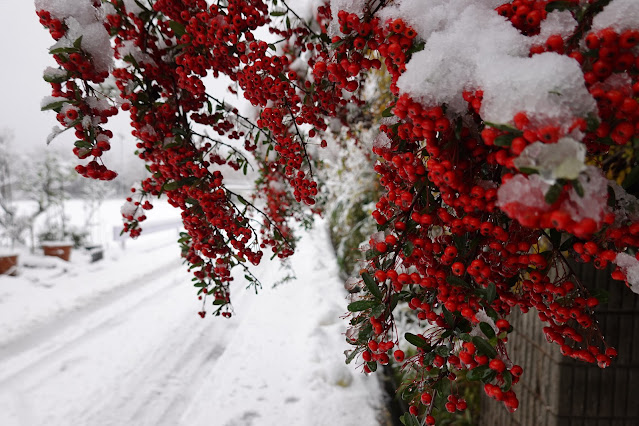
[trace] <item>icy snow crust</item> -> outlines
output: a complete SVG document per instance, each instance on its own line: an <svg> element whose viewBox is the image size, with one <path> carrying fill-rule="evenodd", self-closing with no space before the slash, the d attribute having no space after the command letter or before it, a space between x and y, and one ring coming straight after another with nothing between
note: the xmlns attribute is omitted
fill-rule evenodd
<svg viewBox="0 0 639 426"><path fill-rule="evenodd" d="M83 49L91 55L96 70L100 72L109 70L113 63L113 53L111 47L109 35L104 27L104 12L101 8L95 9L92 0L35 0L36 10L46 10L50 12L52 17L64 22L69 27L64 37L54 44L51 49L66 47L71 47L78 38L82 37L81 45Z"/></svg>
<svg viewBox="0 0 639 426"><path fill-rule="evenodd" d="M420 37L426 41L424 50L415 53L406 66L406 72L398 79L398 88L426 105L446 103L453 112L464 113L468 107L462 97L463 90L484 90L481 115L487 122L508 123L517 112L524 111L540 119L569 119L576 116L583 117L596 110L596 103L585 87L582 73L577 62L570 58L550 52L528 58L530 46L541 41L524 36L493 9L505 2L498 0L473 1L469 0L422 0L400 2L381 10L382 20L401 18L416 29ZM562 12L552 12L542 28L542 34L555 33L561 27L574 27L574 20Z"/></svg>
<svg viewBox="0 0 639 426"><path fill-rule="evenodd" d="M636 28L637 22L639 22L639 7L637 7L637 0L614 0L608 5L593 19L592 30L599 30L610 27L619 32L632 28Z"/></svg>
<svg viewBox="0 0 639 426"><path fill-rule="evenodd" d="M626 276L628 284L633 292L639 294L639 261L633 256L629 255L625 253L619 253L614 261L618 267L622 269Z"/></svg>

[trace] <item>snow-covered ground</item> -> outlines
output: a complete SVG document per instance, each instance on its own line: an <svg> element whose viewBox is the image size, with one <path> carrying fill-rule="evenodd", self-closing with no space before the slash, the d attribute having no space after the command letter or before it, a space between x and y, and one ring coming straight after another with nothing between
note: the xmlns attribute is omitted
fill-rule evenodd
<svg viewBox="0 0 639 426"><path fill-rule="evenodd" d="M196 312L202 308L179 256L175 229L154 233L126 243L126 249L112 242L101 241L108 246L105 259L89 265L87 256L75 251L69 264L53 258L29 257L23 260L18 277L0 276L0 425L206 425L213 426L254 425L377 425L383 401L377 376L368 377L344 363L343 351L349 348L343 337L346 322L341 319L347 304L324 223L319 221L315 229L305 233L291 264L298 279L272 289L269 285L283 275L278 263L266 263L255 270L266 286L257 296L237 281L233 295L235 314L231 319L213 318L200 319ZM154 220L166 221L172 213L172 209L159 206ZM108 201L102 209L109 212L115 207ZM105 219L104 228L112 225Z"/></svg>

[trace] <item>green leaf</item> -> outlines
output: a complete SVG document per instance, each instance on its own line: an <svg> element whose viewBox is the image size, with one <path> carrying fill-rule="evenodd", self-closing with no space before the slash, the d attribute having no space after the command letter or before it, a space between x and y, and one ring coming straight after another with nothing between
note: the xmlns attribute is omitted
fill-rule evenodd
<svg viewBox="0 0 639 426"><path fill-rule="evenodd" d="M614 190L611 186L607 186L607 190L608 198L607 205L612 208L614 208L616 204L616 195Z"/></svg>
<svg viewBox="0 0 639 426"><path fill-rule="evenodd" d="M485 370L481 378L481 380L483 383L487 383L492 382L495 378L497 374L497 372L493 370L489 369Z"/></svg>
<svg viewBox="0 0 639 426"><path fill-rule="evenodd" d="M370 300L360 300L350 303L347 307L348 311L353 312L357 312L366 310L372 308L380 303L378 301Z"/></svg>
<svg viewBox="0 0 639 426"><path fill-rule="evenodd" d="M511 389L512 383L512 374L508 371L503 371L502 375L504 382L502 389L505 393L506 392Z"/></svg>
<svg viewBox="0 0 639 426"><path fill-rule="evenodd" d="M53 102L42 107L41 106L41 111L51 110L55 110L57 113L60 108L62 108L67 102L68 104L68 100L63 100L65 101L59 101Z"/></svg>
<svg viewBox="0 0 639 426"><path fill-rule="evenodd" d="M494 140L494 144L495 146L506 147L510 147L511 144L516 135L512 134L502 134L504 135L497 136Z"/></svg>
<svg viewBox="0 0 639 426"><path fill-rule="evenodd" d="M552 1L547 4L545 8L548 13L556 10L559 11L571 10L575 10L580 6L573 2L565 0L555 0L557 1Z"/></svg>
<svg viewBox="0 0 639 426"><path fill-rule="evenodd" d="M438 355L439 355L443 357L447 357L450 353L450 349L446 346L444 345L440 345L435 348L434 352Z"/></svg>
<svg viewBox="0 0 639 426"><path fill-rule="evenodd" d="M596 298L600 303L601 304L607 304L609 300L609 292L602 288L596 288L591 291L590 292L591 296Z"/></svg>
<svg viewBox="0 0 639 426"><path fill-rule="evenodd" d="M366 343L372 335L373 333L372 325L367 321L362 327L359 332L357 341L362 343Z"/></svg>
<svg viewBox="0 0 639 426"><path fill-rule="evenodd" d="M78 52L78 49L74 47L62 47L58 48L52 49L49 50L49 54L54 55L62 53L71 53Z"/></svg>
<svg viewBox="0 0 639 426"><path fill-rule="evenodd" d="M212 304L215 305L222 305L226 304L225 300L223 299L215 299Z"/></svg>
<svg viewBox="0 0 639 426"><path fill-rule="evenodd" d="M556 230L557 229L551 229L550 232L550 241L552 245L555 249L559 247L561 244L561 240L562 234L561 232Z"/></svg>
<svg viewBox="0 0 639 426"><path fill-rule="evenodd" d="M572 185L575 190L575 191L579 197L583 198L585 193L584 194L584 189L579 180L576 179L571 181Z"/></svg>
<svg viewBox="0 0 639 426"><path fill-rule="evenodd" d="M495 332L493 328L488 323L484 322L480 322L479 326L481 330L488 339L493 339L491 338L495 337Z"/></svg>
<svg viewBox="0 0 639 426"><path fill-rule="evenodd" d="M169 181L164 184L162 188L164 192L165 191L171 191L176 190L179 186L178 182L174 181Z"/></svg>
<svg viewBox="0 0 639 426"><path fill-rule="evenodd" d="M565 251L571 249L573 245L577 240L577 238L573 236L572 236L562 243L560 247L560 251Z"/></svg>
<svg viewBox="0 0 639 426"><path fill-rule="evenodd" d="M422 337L408 332L404 334L404 338L411 344L417 347L421 348L425 348L429 346L428 342Z"/></svg>
<svg viewBox="0 0 639 426"><path fill-rule="evenodd" d="M92 146L89 142L82 140L77 140L73 145L79 148L92 148Z"/></svg>
<svg viewBox="0 0 639 426"><path fill-rule="evenodd" d="M186 34L186 27L182 23L175 21L169 21L169 26L172 31L179 37L183 36L182 35Z"/></svg>
<svg viewBox="0 0 639 426"><path fill-rule="evenodd" d="M391 295L391 312L394 310L402 296L401 294L396 293Z"/></svg>
<svg viewBox="0 0 639 426"><path fill-rule="evenodd" d="M272 16L277 17L286 15L287 12L285 11L273 11L269 14Z"/></svg>
<svg viewBox="0 0 639 426"><path fill-rule="evenodd" d="M405 243L403 250L406 257L410 257L412 255L414 248L414 247L413 243L409 241Z"/></svg>
<svg viewBox="0 0 639 426"><path fill-rule="evenodd" d="M469 370L466 376L467 379L473 381L480 380L488 369L488 365L481 365Z"/></svg>
<svg viewBox="0 0 639 426"><path fill-rule="evenodd" d="M457 139L461 139L461 135L463 127L463 122L460 116L459 118L455 120L455 124L454 128L455 138Z"/></svg>
<svg viewBox="0 0 639 426"><path fill-rule="evenodd" d="M507 132L512 133L518 136L524 134L520 130L512 126L504 124L499 124L486 121L484 121L484 124L491 127L496 129L499 130Z"/></svg>
<svg viewBox="0 0 639 426"><path fill-rule="evenodd" d="M627 189L635 184L639 179L639 165L635 167L630 171L630 172L625 178L621 186L625 189Z"/></svg>
<svg viewBox="0 0 639 426"><path fill-rule="evenodd" d="M564 186L558 183L556 183L550 187L545 195L545 199L546 203L551 205L555 203L559 198L562 192L563 187Z"/></svg>
<svg viewBox="0 0 639 426"><path fill-rule="evenodd" d="M377 369L377 362L375 361L369 361L371 362L367 362L367 364L371 372L375 372Z"/></svg>
<svg viewBox="0 0 639 426"><path fill-rule="evenodd" d="M442 306L442 310L444 315L444 319L448 325L452 326L454 323L454 317L452 313L443 305Z"/></svg>
<svg viewBox="0 0 639 426"><path fill-rule="evenodd" d="M493 308L489 307L485 307L485 310L488 316L491 318L496 322L499 318L496 312Z"/></svg>
<svg viewBox="0 0 639 426"><path fill-rule="evenodd" d="M481 354L488 356L490 358L494 358L497 354L496 350L493 347L488 341L478 336L473 336L472 341Z"/></svg>
<svg viewBox="0 0 639 426"><path fill-rule="evenodd" d="M389 117L393 116L392 109L393 111L394 105L391 105L383 111L382 112L382 117Z"/></svg>
<svg viewBox="0 0 639 426"><path fill-rule="evenodd" d="M80 50L83 36L80 36L79 38L74 41L73 46L75 48L79 50Z"/></svg>
<svg viewBox="0 0 639 426"><path fill-rule="evenodd" d="M346 364L350 364L353 360L361 351L360 349L355 349L350 352L350 353L346 358L345 362Z"/></svg>
<svg viewBox="0 0 639 426"><path fill-rule="evenodd" d="M587 126L586 131L588 132L592 132L596 131L600 124L599 120L597 115L593 114L589 114L587 118L586 119Z"/></svg>
<svg viewBox="0 0 639 426"><path fill-rule="evenodd" d="M458 277L450 275L446 277L446 282L451 285L463 287L468 288L470 287L468 283L462 279Z"/></svg>
<svg viewBox="0 0 639 426"><path fill-rule="evenodd" d="M400 417L400 420L404 426L420 426L420 423L417 418L410 413L405 413Z"/></svg>
<svg viewBox="0 0 639 426"><path fill-rule="evenodd" d="M382 294L376 282L375 281L368 272L363 272L361 275L363 280L366 287L369 291L376 299L381 300L382 300Z"/></svg>
<svg viewBox="0 0 639 426"><path fill-rule="evenodd" d="M412 47L409 49L408 54L411 55L414 53L424 50L425 46L425 42L423 41L419 41L421 42L414 43Z"/></svg>
<svg viewBox="0 0 639 426"><path fill-rule="evenodd" d="M386 307L384 304L380 304L376 306L371 310L371 316L377 318L378 318L383 314L386 309Z"/></svg>
<svg viewBox="0 0 639 426"><path fill-rule="evenodd" d="M455 330L459 333L467 333L471 331L472 329L471 322L464 318L462 318L457 322Z"/></svg>
<svg viewBox="0 0 639 426"><path fill-rule="evenodd" d="M491 282L487 287L486 290L486 299L489 304L492 304L496 297L496 288L495 284Z"/></svg>
<svg viewBox="0 0 639 426"><path fill-rule="evenodd" d="M523 167L519 168L519 170L520 172L527 175L538 174L538 170L537 170L533 168L526 167Z"/></svg>
<svg viewBox="0 0 639 426"><path fill-rule="evenodd" d="M43 78L46 82L51 83L62 83L68 80L68 74L67 72L64 76L60 75L55 75L57 76L51 75L44 75Z"/></svg>

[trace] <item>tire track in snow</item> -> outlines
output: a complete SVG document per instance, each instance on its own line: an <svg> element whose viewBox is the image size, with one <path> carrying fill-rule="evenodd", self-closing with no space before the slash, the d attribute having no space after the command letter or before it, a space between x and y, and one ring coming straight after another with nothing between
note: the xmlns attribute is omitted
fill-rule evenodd
<svg viewBox="0 0 639 426"><path fill-rule="evenodd" d="M149 289L157 285L157 279L181 266L182 258L175 261L165 264L140 276L128 280L126 284L117 287L86 304L63 315L51 322L17 338L0 347L0 388L15 376L49 356L53 355L58 351L81 340L99 328L106 326L108 322L115 320L115 315L107 315L105 320L102 310L115 306L125 298L132 297L139 300L133 303L142 303L147 294ZM87 324L80 329L76 326L83 323Z"/></svg>
<svg viewBox="0 0 639 426"><path fill-rule="evenodd" d="M7 371L11 374L0 380L0 425L39 424L46 419L47 424L110 425L134 424L139 425L175 425L193 396L226 348L240 319L236 317L222 321L200 320L193 305L193 292L183 285L176 285L181 277L167 273L171 268L167 266L146 275L148 283L119 298L114 298L107 306L93 313L77 312L66 320L77 326L83 323L82 331L71 338L49 337L54 342L43 342L40 347L47 346L48 350L41 349L16 371L16 365L0 364L0 372ZM78 387L78 378L72 378L72 383L65 389L71 402L68 407L55 403L31 405L33 400L49 399L52 393L50 383L66 383L74 374L87 384L86 391L74 396L73 389ZM124 346L123 351L132 351L131 355L110 357L91 353L91 347L103 347L107 351L117 351L116 345ZM22 421L3 418L1 411L8 405L15 411L36 416ZM248 292L240 290L234 299L241 303ZM140 348L134 348L137 339L142 341ZM147 339L144 330L148 330L153 336ZM140 335L140 339L132 338L123 335ZM89 363L96 364L93 368L88 368ZM173 301L172 305L167 305L167 300Z"/></svg>

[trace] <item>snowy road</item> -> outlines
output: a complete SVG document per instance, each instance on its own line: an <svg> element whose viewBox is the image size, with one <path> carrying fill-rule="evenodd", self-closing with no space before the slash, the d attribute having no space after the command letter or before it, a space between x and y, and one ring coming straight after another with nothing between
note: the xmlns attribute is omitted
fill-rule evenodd
<svg viewBox="0 0 639 426"><path fill-rule="evenodd" d="M380 403L380 390L375 377L366 377L344 363L343 314L346 304L324 229L320 227L305 237L292 263L298 280L273 289L266 287L259 296L240 290L233 296L237 314L229 320L198 317L194 292L188 288L189 279L178 259L157 263L142 276L93 302L60 316L50 318L48 323L12 340L0 347L0 425L210 425L214 426L255 425L376 425ZM266 284L281 274L277 264L263 266L258 272Z"/></svg>

